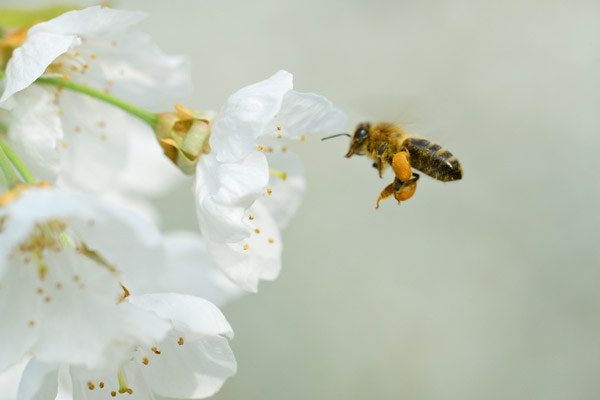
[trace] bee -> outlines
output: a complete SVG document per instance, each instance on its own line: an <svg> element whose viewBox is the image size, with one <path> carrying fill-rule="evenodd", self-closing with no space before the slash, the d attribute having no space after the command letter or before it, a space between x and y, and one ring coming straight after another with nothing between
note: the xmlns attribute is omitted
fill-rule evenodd
<svg viewBox="0 0 600 400"><path fill-rule="evenodd" d="M377 170L380 177L387 166L391 166L395 175L394 181L383 189L377 200L376 209L378 209L380 201L393 196L400 203L409 199L414 195L420 175L412 171L415 169L437 180L445 182L462 179L462 169L457 157L441 146L424 138L408 135L403 129L396 125L388 123L380 123L371 125L370 123L361 123L356 127L352 136L346 133L338 134L321 139L324 140L343 135L351 137L349 150L344 157L348 158L354 155L365 155L373 161L373 165Z"/></svg>

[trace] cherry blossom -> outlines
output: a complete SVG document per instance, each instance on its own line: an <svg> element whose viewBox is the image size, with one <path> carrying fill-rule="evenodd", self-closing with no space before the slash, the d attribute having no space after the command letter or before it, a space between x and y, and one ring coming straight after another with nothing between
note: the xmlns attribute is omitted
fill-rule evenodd
<svg viewBox="0 0 600 400"><path fill-rule="evenodd" d="M285 71L279 71L268 79L243 88L229 98L212 124L210 139L211 154L201 157L196 170L195 190L197 213L201 230L208 242L208 248L217 262L232 280L246 290L256 291L259 279L271 280L277 278L281 265L281 247L280 231L288 222L299 206L305 186L301 166L297 158L291 155L281 140L285 138L305 139L309 135L334 132L344 127L346 119L344 114L338 110L325 98L311 93L299 93L292 90L292 75Z"/></svg>
<svg viewBox="0 0 600 400"><path fill-rule="evenodd" d="M131 132L141 132L148 137L152 136L151 128L144 122L118 108L82 94L34 82L39 78L57 78L75 82L100 90L142 107L164 107L174 99L184 95L190 89L188 61L185 57L167 55L150 43L146 36L130 29L146 16L140 12L118 10L97 6L66 13L58 17L31 27L23 44L14 50L6 68L5 90L0 99L0 106L11 110L3 115L7 141L36 174L38 178L75 190L98 193L105 192L119 182L122 170L127 166Z"/></svg>

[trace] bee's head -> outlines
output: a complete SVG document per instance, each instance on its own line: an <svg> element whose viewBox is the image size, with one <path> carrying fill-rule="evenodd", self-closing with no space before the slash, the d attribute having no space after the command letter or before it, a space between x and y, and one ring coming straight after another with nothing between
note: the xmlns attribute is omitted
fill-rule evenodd
<svg viewBox="0 0 600 400"><path fill-rule="evenodd" d="M371 125L368 123L361 123L356 127L351 139L350 146L349 150L345 157L351 157L354 153L359 155L365 153L365 146L369 138Z"/></svg>

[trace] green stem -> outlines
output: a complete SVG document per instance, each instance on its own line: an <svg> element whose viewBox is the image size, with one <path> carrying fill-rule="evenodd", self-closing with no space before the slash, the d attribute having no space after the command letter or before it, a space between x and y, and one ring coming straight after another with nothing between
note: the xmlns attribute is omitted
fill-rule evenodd
<svg viewBox="0 0 600 400"><path fill-rule="evenodd" d="M150 125L154 129L158 121L158 116L157 114L134 105L126 101L96 89L91 88L85 85L61 78L38 78L35 82L66 88L73 91L88 95L122 109L127 112L141 119ZM0 79L5 78L6 72L0 69Z"/></svg>
<svg viewBox="0 0 600 400"><path fill-rule="evenodd" d="M12 165L10 170L11 170L14 175L13 165L25 181L26 182L32 184L36 184L37 182L25 165L9 146L0 139L0 148L1 152ZM6 173L3 167L3 171Z"/></svg>
<svg viewBox="0 0 600 400"><path fill-rule="evenodd" d="M2 172L8 187L12 187L21 182L21 181L14 170L9 158L4 151L4 147L3 146L0 152L0 169Z"/></svg>
<svg viewBox="0 0 600 400"><path fill-rule="evenodd" d="M88 95L117 107L141 119L147 123L153 128L156 126L158 119L158 115L154 113L134 105L128 102L99 90L91 88L85 85L61 78L38 78L36 82L46 84L67 88L67 89Z"/></svg>

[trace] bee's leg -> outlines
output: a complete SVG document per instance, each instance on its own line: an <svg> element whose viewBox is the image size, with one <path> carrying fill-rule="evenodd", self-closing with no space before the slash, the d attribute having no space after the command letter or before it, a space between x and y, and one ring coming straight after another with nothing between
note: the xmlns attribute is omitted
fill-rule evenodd
<svg viewBox="0 0 600 400"><path fill-rule="evenodd" d="M416 190L417 182L420 176L418 174L414 174L407 182L402 182L396 178L394 182L394 196L399 205L403 201L410 199L414 194Z"/></svg>
<svg viewBox="0 0 600 400"><path fill-rule="evenodd" d="M393 156L391 164L397 178L402 182L408 182L411 178L413 174L408 160L409 156L408 152L404 151L400 151Z"/></svg>
<svg viewBox="0 0 600 400"><path fill-rule="evenodd" d="M379 196L377 200L376 207L376 211L379 207L379 202L384 199L388 198L394 194L396 190L395 187L395 183L391 183L383 189Z"/></svg>
<svg viewBox="0 0 600 400"><path fill-rule="evenodd" d="M380 178L382 177L382 173L384 165L382 158L384 152L388 145L387 141L386 143L383 144L379 150L377 157L377 163L376 161L377 168Z"/></svg>

